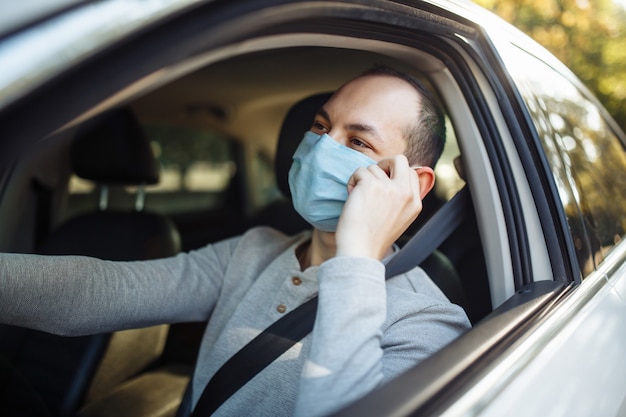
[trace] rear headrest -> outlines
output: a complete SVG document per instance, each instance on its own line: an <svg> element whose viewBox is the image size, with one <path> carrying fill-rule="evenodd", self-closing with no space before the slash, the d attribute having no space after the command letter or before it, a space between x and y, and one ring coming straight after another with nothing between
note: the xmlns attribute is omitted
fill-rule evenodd
<svg viewBox="0 0 626 417"><path fill-rule="evenodd" d="M288 112L283 122L278 141L275 163L276 177L278 186L281 192L287 197L291 198L288 181L288 174L292 161L292 157L300 142L305 132L311 128L316 112L326 103L333 93L322 93L304 99L294 105Z"/></svg>
<svg viewBox="0 0 626 417"><path fill-rule="evenodd" d="M79 177L101 183L124 185L154 184L159 181L160 167L153 153L148 140L142 128L130 110L121 108L103 114L89 121L79 128L71 148L71 162L73 170Z"/></svg>

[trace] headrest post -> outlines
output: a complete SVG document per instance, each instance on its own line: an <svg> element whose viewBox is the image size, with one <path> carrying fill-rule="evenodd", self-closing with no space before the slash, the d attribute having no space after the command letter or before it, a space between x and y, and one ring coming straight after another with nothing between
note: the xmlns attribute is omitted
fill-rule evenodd
<svg viewBox="0 0 626 417"><path fill-rule="evenodd" d="M145 206L145 186L142 184L138 186L137 194L135 202L135 209L138 213L139 212L143 211Z"/></svg>
<svg viewBox="0 0 626 417"><path fill-rule="evenodd" d="M99 210L103 211L107 210L108 206L108 198L109 190L108 185L103 184L100 187L99 206Z"/></svg>

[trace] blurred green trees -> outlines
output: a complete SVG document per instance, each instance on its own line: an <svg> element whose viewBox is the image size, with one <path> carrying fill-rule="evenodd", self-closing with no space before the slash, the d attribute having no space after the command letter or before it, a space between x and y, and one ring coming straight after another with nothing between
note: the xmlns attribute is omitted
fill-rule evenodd
<svg viewBox="0 0 626 417"><path fill-rule="evenodd" d="M526 33L549 50L571 69L596 95L622 128L626 131L626 106L623 101L626 97L626 12L624 8L611 0L474 0L479 4L497 14Z"/></svg>

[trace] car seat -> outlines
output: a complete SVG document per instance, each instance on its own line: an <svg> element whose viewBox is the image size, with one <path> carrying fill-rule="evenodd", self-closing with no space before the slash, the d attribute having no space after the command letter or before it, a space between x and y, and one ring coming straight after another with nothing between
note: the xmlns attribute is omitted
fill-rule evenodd
<svg viewBox="0 0 626 417"><path fill-rule="evenodd" d="M118 109L101 116L79 128L71 146L71 168L80 177L94 182L100 187L101 195L98 210L77 216L60 225L42 240L37 253L51 255L83 255L117 261L142 260L172 256L180 251L180 238L174 224L166 217L143 210L143 193L138 191L135 211L116 211L107 209L107 191L110 186L145 186L159 181L159 165L154 157L147 138L131 112L126 109ZM44 400L53 416L73 416L81 404L97 401L117 387L138 375L157 360L163 351L168 332L167 324L152 327L91 336L67 338L25 329L12 329L10 336L3 332L3 351ZM175 377L169 390L172 394L183 391L187 379L185 375L182 380ZM149 387L145 387L135 393L142 396L147 393ZM11 340L10 346L6 347L6 340Z"/></svg>

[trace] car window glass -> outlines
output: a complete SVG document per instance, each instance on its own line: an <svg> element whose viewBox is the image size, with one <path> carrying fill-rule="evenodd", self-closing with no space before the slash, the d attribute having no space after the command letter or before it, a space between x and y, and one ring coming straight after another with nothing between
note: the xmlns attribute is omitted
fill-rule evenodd
<svg viewBox="0 0 626 417"><path fill-rule="evenodd" d="M609 127L595 103L586 97L577 87L548 65L518 49L513 48L512 55L504 58L515 60L508 65L531 114L556 182L568 221L583 277L588 275L602 260L606 254L624 235L626 227L626 154L623 145Z"/></svg>
<svg viewBox="0 0 626 417"><path fill-rule="evenodd" d="M146 209L168 214L217 208L224 204L231 181L236 172L236 158L233 143L230 139L213 131L151 124L143 127L150 141L154 153L161 165L160 183L146 187ZM72 176L69 187L70 197L66 216L71 217L78 213L92 209L97 200L97 192L95 183ZM133 209L137 187L125 187L110 190L110 207L121 209Z"/></svg>

